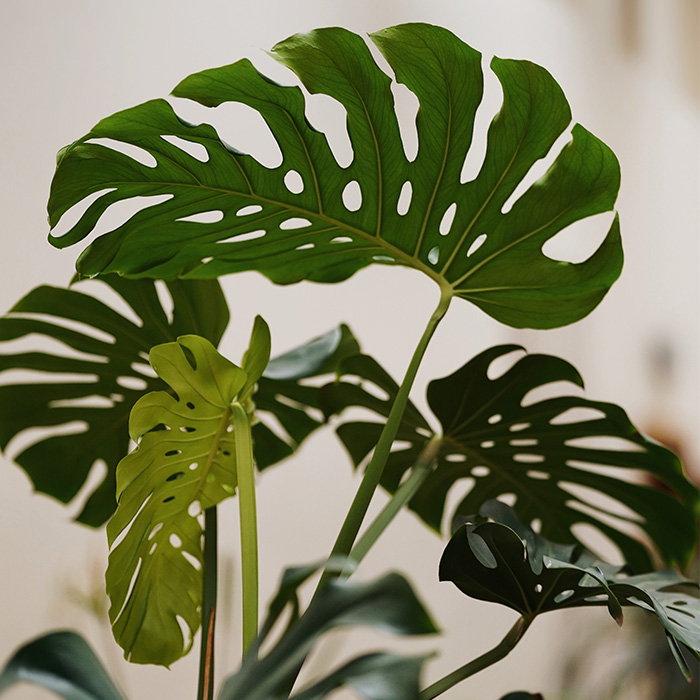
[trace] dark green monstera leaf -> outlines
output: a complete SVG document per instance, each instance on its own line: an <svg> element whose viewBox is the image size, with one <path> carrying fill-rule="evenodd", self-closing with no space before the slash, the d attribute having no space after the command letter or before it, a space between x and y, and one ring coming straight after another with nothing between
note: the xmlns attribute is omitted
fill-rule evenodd
<svg viewBox="0 0 700 700"><path fill-rule="evenodd" d="M508 344L486 350L450 376L429 383L427 400L442 426L441 445L437 463L408 506L433 528L440 531L447 495L455 484L464 484L469 489L455 510L457 514L476 513L483 502L495 498L513 498L518 516L528 524L540 522L542 535L560 542L578 542L574 526L582 523L601 531L617 545L634 571L653 569L647 547L628 532L631 525L644 532L667 562L685 564L696 542L697 489L685 479L680 462L672 452L639 434L622 409L612 404L564 395L537 401L525 401L531 390L562 380L582 388L583 382L577 371L563 359L542 355L526 355L500 376L490 379L487 372L495 360L521 348ZM346 406L363 406L386 417L397 385L371 358L356 355L343 362L340 371L348 375L348 380L324 387L324 403L329 413L342 411ZM434 433L413 407L407 411L397 437L397 442L382 476L382 485L391 492L395 491ZM382 424L350 422L339 426L338 433L356 465L361 463L376 443ZM667 491L640 481L639 475L662 482ZM377 398L383 392L388 399Z"/></svg>
<svg viewBox="0 0 700 700"><path fill-rule="evenodd" d="M302 615L298 616L298 588L320 567L310 566L287 570L271 603L268 615L255 646L255 652L260 649L275 624L287 607L292 608L292 619L284 634L273 646L259 657L250 652L238 673L226 679L217 700L255 700L262 698L281 700L290 696L280 691L295 678L299 668L313 647L322 641L324 635L334 628L355 625L368 626L395 634L418 635L435 633L436 629L408 582L397 573L389 574L373 582L361 583L333 580L324 587ZM320 700L345 685L367 700L417 700L419 696L419 675L424 657L403 657L387 653L372 653L355 658L311 685L292 694L289 700Z"/></svg>
<svg viewBox="0 0 700 700"><path fill-rule="evenodd" d="M153 368L173 392L155 391L140 398L131 411L129 429L137 448L119 463L117 474L118 508L106 527L110 548L106 582L111 604L109 613L114 635L129 661L169 665L187 652L200 623L203 559L203 528L201 514L236 492L241 454L250 455L250 450L238 449L251 443L249 421L245 418L250 402L248 397L269 359L270 339L266 324L259 317L255 323L250 348L240 368L221 356L207 340L193 335L179 337L178 341L154 347L149 355ZM244 407L242 420L231 407L235 400ZM186 639L180 629L181 620L192 633Z"/></svg>
<svg viewBox="0 0 700 700"><path fill-rule="evenodd" d="M125 700L86 641L76 633L68 631L59 631L47 634L24 645L16 651L0 674L0 694L19 683L30 683L46 689L67 700Z"/></svg>
<svg viewBox="0 0 700 700"><path fill-rule="evenodd" d="M613 209L620 180L617 159L603 143L578 124L548 172L510 206L519 183L573 123L564 93L547 71L531 62L494 58L490 66L504 89L503 107L490 126L485 157L477 178L462 183L461 173L472 142L475 115L483 95L482 56L445 29L420 23L387 28L369 36L394 71L396 80L413 93L420 104L415 123L419 146L414 160L406 156L394 107L390 77L377 66L364 39L342 28L327 28L292 37L274 47L272 55L295 73L309 92L331 96L345 108L353 158L346 168L337 163L325 138L306 121L304 95L298 87L282 87L259 73L248 60L194 74L180 83L172 94L212 108L230 101L246 104L263 117L283 154L280 166L270 168L224 144L212 126L185 123L165 100L154 100L105 118L92 131L61 151L49 201L50 226L81 201L87 208L64 234L51 236L52 243L62 248L86 240L111 204L132 200L147 205L122 225L94 240L81 254L77 268L84 276L116 271L128 276L171 277L212 277L244 270L258 270L277 283L342 281L371 263L409 266L430 276L447 294L470 300L499 321L515 326L546 328L574 322L594 309L619 274L623 260L616 218L603 243L587 260L574 264L546 257L543 245L574 222Z"/></svg>
<svg viewBox="0 0 700 700"><path fill-rule="evenodd" d="M682 645L697 655L700 650L700 611L699 586L673 570L659 571L628 577L620 569L600 561L580 547L555 544L519 522L513 511L499 501L489 501L482 508L482 514L491 518L475 517L457 530L445 549L440 564L440 580L453 582L467 596L506 605L517 611L528 620L544 612L575 607L606 605L614 619L622 624L622 605L637 606L654 614L665 629L676 657L682 659L678 645Z"/></svg>
<svg viewBox="0 0 700 700"><path fill-rule="evenodd" d="M37 436L36 440L13 458L26 471L38 491L67 503L77 495L97 461L106 464L106 473L101 483L91 492L77 520L93 526L103 525L115 509L115 471L117 463L129 451L128 414L136 399L146 391L165 388L160 379L154 377L147 364L151 346L175 340L180 334L195 333L218 343L228 323L229 310L217 281L183 280L167 282L167 288L173 303L171 319L162 306L154 283L149 280L124 280L113 274L101 279L127 303L140 322L132 320L91 295L72 288L38 287L18 302L0 322L0 341L21 339L34 334L58 343L67 349L1 354L0 370L22 369L43 372L30 381L0 386L0 444L5 450L10 440L27 429L69 426L69 432Z"/></svg>
<svg viewBox="0 0 700 700"><path fill-rule="evenodd" d="M359 344L347 326L341 325L331 331L303 345L271 359L258 383L254 398L258 421L253 426L254 449L257 469L263 469L291 455L302 441L323 424L324 418L321 410L319 389L305 381L334 373L338 364L343 358L359 352ZM277 421L284 431L276 431L274 425ZM269 421L271 414L276 421Z"/></svg>

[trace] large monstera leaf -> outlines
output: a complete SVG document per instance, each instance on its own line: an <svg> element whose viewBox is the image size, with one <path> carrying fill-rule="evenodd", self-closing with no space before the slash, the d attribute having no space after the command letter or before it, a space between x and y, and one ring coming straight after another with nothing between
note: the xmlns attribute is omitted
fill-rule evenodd
<svg viewBox="0 0 700 700"><path fill-rule="evenodd" d="M115 638L125 652L126 658L134 662L168 665L188 652L200 621L203 558L201 513L234 494L238 483L238 458L244 441L251 442L249 423L240 426L231 405L237 399L248 411L249 395L269 359L269 331L260 318L255 325L248 358L258 358L242 369L222 357L206 339L186 335L174 342L152 348L149 359L155 371L175 393L153 392L139 399L130 414L130 435L139 446L120 462L117 472L118 508L106 528L111 551L105 580L111 603L109 614ZM181 619L191 632L186 641L177 619Z"/></svg>
<svg viewBox="0 0 700 700"><path fill-rule="evenodd" d="M529 620L544 612L577 607L607 605L611 615L621 626L623 618L622 605L637 606L654 614L665 629L671 648L683 671L687 671L679 646L684 646L697 656L700 651L700 625L699 586L672 570L660 571L629 577L619 569L599 560L579 547L556 544L520 523L511 509L499 502L491 501L482 506L482 515L490 517L473 517L456 531L445 549L440 564L440 579L453 582L467 596L508 606Z"/></svg>
<svg viewBox="0 0 700 700"><path fill-rule="evenodd" d="M181 334L195 333L218 343L228 323L229 311L221 289L216 281L178 280L166 283L173 303L172 318L164 310L153 282L149 280L124 280L113 274L100 279L124 300L141 321L137 323L91 295L74 288L38 287L18 302L0 322L0 341L10 341L37 335L59 343L72 352L45 345L46 351L0 354L0 370L27 370L44 372L30 381L0 386L0 444L4 450L12 438L28 429L71 426L70 430L47 436L43 434L13 458L31 479L36 489L67 503L79 493L95 463L100 460L107 467L102 481L90 494L77 520L93 526L103 525L115 509L115 472L117 463L129 451L128 414L136 399L146 391L164 388L163 382L152 374L146 364L151 346L175 340Z"/></svg>
<svg viewBox="0 0 700 700"><path fill-rule="evenodd" d="M271 700L318 700L333 695L338 688L349 687L366 700L419 700L419 675L425 657L405 657L383 652L370 653L355 658L291 695L282 691L295 679L299 669L313 647L321 643L325 634L337 627L366 626L399 635L422 635L437 632L436 628L406 579L394 572L374 581L362 583L339 580L331 581L322 589L302 615L298 615L298 588L320 567L310 566L287 569L277 592L270 604L268 615L256 644L256 651L267 641L274 626L286 609L291 609L291 618L284 633L274 645L259 656L249 652L239 672L225 680L217 700L257 700L262 697Z"/></svg>
<svg viewBox="0 0 700 700"><path fill-rule="evenodd" d="M544 355L525 355L503 374L491 380L487 374L494 361L522 347L509 345L487 349L450 376L429 383L427 399L441 426L440 447L435 466L408 505L433 529L440 530L448 493L458 483L469 487L456 509L456 514L474 514L487 499L512 498L517 515L527 524L540 523L542 535L558 542L578 542L577 524L591 526L615 542L634 571L646 571L653 568L648 548L629 532L631 527L643 531L667 563L687 563L697 537L698 491L684 476L682 466L675 454L640 434L620 407L575 396L561 395L541 400L527 400L531 391L562 380L580 388L584 383L577 371L562 359ZM323 399L328 413L339 412L348 406L363 406L386 417L397 385L371 358L359 355L347 359L340 367L347 380L324 387ZM405 416L382 477L382 485L393 493L435 434L413 406ZM350 422L340 425L337 431L356 465L360 464L375 445L383 424L370 422ZM665 491L649 484L652 479L664 484ZM389 399L378 398L383 392Z"/></svg>
<svg viewBox="0 0 700 700"><path fill-rule="evenodd" d="M556 81L542 68L527 61L493 59L491 67L503 87L503 107L490 126L485 157L477 178L461 183L462 169L471 146L476 111L483 97L481 55L445 29L419 23L383 29L369 37L393 69L397 81L407 87L419 101L416 124L419 146L415 159L407 159L394 107L390 77L377 66L363 38L335 27L292 37L274 47L272 54L299 77L308 92L329 95L345 108L353 158L347 168L338 165L325 138L306 121L304 96L298 87L282 87L259 73L248 60L191 75L176 87L173 94L212 107L231 101L246 104L263 116L282 152L282 164L272 169L224 144L210 125L184 123L165 100L153 100L102 120L93 130L61 152L48 204L52 228L70 208L86 199L87 209L64 234L50 237L55 246L64 247L85 240L111 204L139 197L168 196L167 201L155 200L118 228L97 238L81 254L77 268L84 276L116 271L129 276L172 277L212 277L244 270L257 270L282 284L306 280L337 283L372 263L409 266L426 274L440 285L444 293L470 300L499 321L518 327L550 328L577 321L595 307L619 274L623 260L616 218L603 243L586 261L577 264L551 259L542 252L543 244L574 222L613 209L619 185L619 166L611 150L579 124L547 173L507 208L517 187L535 163L544 158L572 121L569 105ZM141 149L137 160L126 154L129 147ZM351 191L362 203L351 202Z"/></svg>

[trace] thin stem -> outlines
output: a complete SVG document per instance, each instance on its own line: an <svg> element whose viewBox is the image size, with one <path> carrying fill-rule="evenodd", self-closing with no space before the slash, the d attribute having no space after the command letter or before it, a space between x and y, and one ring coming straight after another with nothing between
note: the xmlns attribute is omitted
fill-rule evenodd
<svg viewBox="0 0 700 700"><path fill-rule="evenodd" d="M419 456L411 471L410 475L398 488L391 499L355 544L350 553L350 558L359 564L370 549L398 513L411 499L430 473L437 458L441 443L441 437L433 436Z"/></svg>
<svg viewBox="0 0 700 700"><path fill-rule="evenodd" d="M437 681L422 691L419 696L420 700L431 700L451 688L458 683L494 664L502 659L510 653L524 635L534 618L520 617L506 635L497 646Z"/></svg>
<svg viewBox="0 0 700 700"><path fill-rule="evenodd" d="M241 550L242 592L242 631L243 658L245 656L257 636L258 616L258 552L256 507L252 442L248 415L245 409L238 403L233 403L232 408L236 461L238 480Z"/></svg>
<svg viewBox="0 0 700 700"><path fill-rule="evenodd" d="M431 317L420 339L398 391L387 420L366 470L363 478L332 550L331 556L347 556L353 545L379 482L396 435L408 400L410 390L427 347L439 323L446 313L452 298L451 288L443 288L441 292L439 303ZM321 581L323 584L328 577L324 576Z"/></svg>
<svg viewBox="0 0 700 700"><path fill-rule="evenodd" d="M201 622L202 630L199 669L198 700L213 700L214 647L215 615L217 600L217 584L218 572L217 549L217 511L215 506L205 510L203 566L203 591L201 615Z"/></svg>

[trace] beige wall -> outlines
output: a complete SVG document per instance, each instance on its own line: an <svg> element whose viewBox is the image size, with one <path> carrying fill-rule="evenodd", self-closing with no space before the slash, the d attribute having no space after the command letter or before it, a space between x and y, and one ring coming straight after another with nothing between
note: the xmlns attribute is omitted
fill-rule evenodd
<svg viewBox="0 0 700 700"><path fill-rule="evenodd" d="M86 0L7 0L0 5L0 209L2 216L0 271L0 309L6 309L37 283L65 284L70 278L75 251L58 252L46 243L45 203L57 149L83 134L102 116L167 92L186 74L248 56L267 66L262 50L294 32L338 24L360 32L415 19L444 25L484 53L532 60L547 67L564 87L576 119L609 144L620 157L624 176L620 207L627 266L620 281L593 316L571 328L549 333L507 331L465 304L455 304L429 352L415 392L419 404L427 380L450 372L473 354L497 342L514 339L531 349L562 355L580 367L591 397L620 402L638 423L649 420L660 399L649 381L648 351L659 337L675 348L676 368L665 415L687 442L692 461L698 462L699 311L698 274L698 102L694 74L697 42L683 17L692 16L692 2L586 0L330 1L183 2L155 0L108 3ZM197 665L194 655L171 670L125 667L99 625L70 601L69 589L99 589L99 571L106 556L103 532L91 532L69 522L77 507L65 508L44 497L34 496L24 473L6 463L0 493L0 660L22 641L55 626L77 627L89 636L134 698L193 698ZM430 282L404 270L368 269L341 286L298 285L279 289L253 273L224 280L236 321L247 330L258 312L271 324L276 353L346 320L367 349L399 377L436 299ZM328 433L307 445L298 458L260 478L262 596L270 595L284 566L325 557L356 485L342 450ZM497 643L513 615L465 600L434 580L442 545L408 514L395 524L385 540L368 558L363 575L370 576L388 566L409 572L445 632L446 639L421 643L421 649L447 648L428 670L433 679ZM559 633L568 623L553 617L539 621L512 658L444 697L494 699L512 689L548 690L555 687ZM226 556L233 562L236 548L235 508L228 506L224 522ZM236 660L238 629L234 619L234 642L222 642L219 672L230 670ZM238 360L245 339L228 334L222 349ZM636 32L631 40L621 11L637 7ZM7 700L51 697L37 690L16 689Z"/></svg>

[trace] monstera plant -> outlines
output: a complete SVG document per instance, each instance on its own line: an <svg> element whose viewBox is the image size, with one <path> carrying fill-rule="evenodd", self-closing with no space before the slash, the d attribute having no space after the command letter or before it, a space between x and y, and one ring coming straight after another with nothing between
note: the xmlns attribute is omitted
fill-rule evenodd
<svg viewBox="0 0 700 700"><path fill-rule="evenodd" d="M97 528L107 522L109 616L115 638L130 662L169 665L188 653L201 630L198 700L213 698L217 591L217 511L229 497L239 499L243 654L241 665L218 688L218 700L317 700L345 686L369 700L429 700L506 656L539 614L565 608L603 606L622 625L624 605L641 608L657 618L683 674L700 648L698 586L681 574L695 548L699 498L675 454L640 434L620 407L572 394L534 401L530 392L556 382L583 388L581 376L567 361L509 345L486 349L451 375L428 384L428 416L408 399L419 365L436 328L454 299L470 301L496 321L512 327L546 329L577 322L594 309L620 274L623 256L615 204L620 181L618 162L610 149L573 119L562 90L546 70L527 61L493 58L490 67L503 89L503 103L485 135L473 132L485 81L481 55L443 28L411 23L386 29L368 37L393 71L392 77L377 66L366 39L338 27L292 36L271 51L309 93L324 94L342 104L353 155L350 165L340 166L325 136L308 123L303 88L277 85L246 60L191 75L174 88L173 95L212 108L231 101L245 104L263 117L282 153L281 165L269 167L223 143L213 125L186 123L166 99L153 100L112 115L60 152L49 198L50 242L60 248L84 244L70 289L35 288L0 320L0 340L40 335L83 354L66 356L55 350L1 355L0 367L73 374L75 379L2 386L0 444L30 427L69 427L52 436L42 435L14 459L39 490L65 502L74 498L98 461L107 469L77 520ZM217 277L255 269L277 284L340 282L372 264L410 267L434 281L440 297L399 384L367 354L345 325L271 360L269 326L257 317L248 349L237 366L216 350L230 315ZM500 644L441 679L427 683L421 670L426 659L381 652L360 655L301 687L298 676L315 644L336 627L365 624L401 635L435 634L437 628L407 580L395 572L361 584L351 576L394 517L405 506L447 542L437 574L469 597L505 605L520 615ZM318 562L287 569L259 625L255 472L280 463L330 420L363 478L331 552L319 552ZM123 696L84 639L61 630L32 641L17 651L0 676L0 692L20 681L34 682L68 699L114 700ZM553 259L543 247L572 223L609 211L613 223L596 251L581 263ZM394 105L392 79L417 97L417 155L407 158ZM594 529L618 546L626 564L612 567L579 541L579 523ZM108 233L92 236L103 213L123 201L134 205L136 213ZM477 176L466 178L462 169L475 139L486 138L486 152ZM120 297L121 312L87 290L95 277ZM369 504L380 485L391 495L387 504L363 530ZM539 160L552 159L546 174L528 187L519 187ZM456 483L467 490L453 512L447 512L447 498ZM494 362L512 354L519 357L506 372L493 372ZM317 580L312 602L305 604L298 588ZM509 700L542 697L519 690Z"/></svg>

